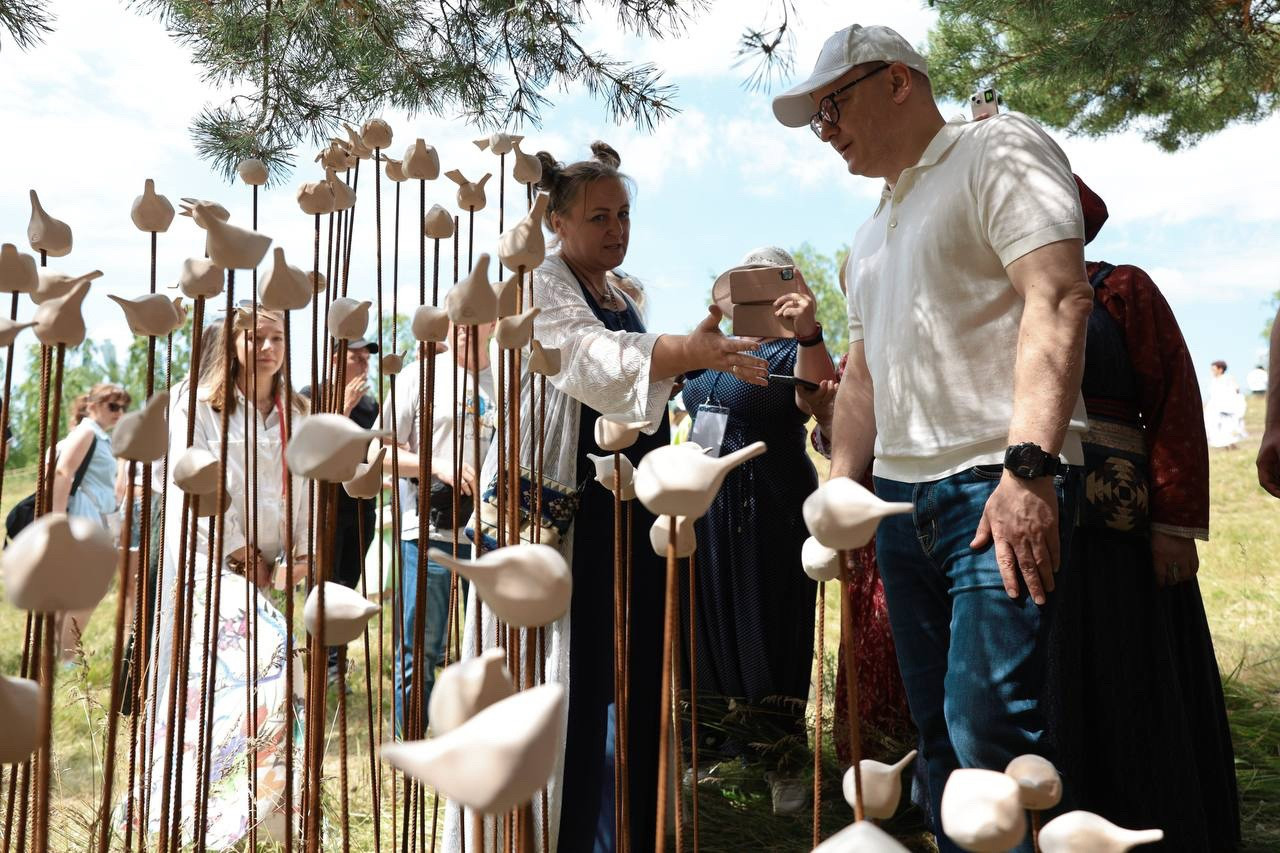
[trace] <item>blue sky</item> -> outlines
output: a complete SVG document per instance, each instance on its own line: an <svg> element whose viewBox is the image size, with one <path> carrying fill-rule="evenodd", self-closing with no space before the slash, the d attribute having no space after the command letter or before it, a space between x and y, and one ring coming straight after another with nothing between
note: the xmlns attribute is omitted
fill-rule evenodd
<svg viewBox="0 0 1280 853"><path fill-rule="evenodd" d="M631 246L625 269L647 282L651 329L684 332L701 317L710 278L759 244L794 246L805 240L827 253L847 242L878 196L877 183L845 174L843 163L805 130L784 129L772 119L768 96L743 90L747 68L734 66L735 41L744 24L761 23L768 0L719 1L681 39L649 44L622 36L606 14L595 17L584 34L584 43L630 59L656 61L679 88L680 113L651 135L607 123L602 107L575 86L559 96L540 128L525 128L527 151L545 148L565 160L583 156L591 139L604 138L617 148L637 185ZM148 239L129 222L129 207L148 176L175 204L181 195L217 199L241 222L249 221L249 188L216 179L194 153L186 128L203 105L230 97L203 84L186 51L168 38L158 22L138 15L116 0L56 0L57 28L45 44L26 54L7 42L0 51L0 122L11 141L9 165L0 172L0 239L26 249L27 191L35 187L48 211L73 226L76 248L50 266L71 273L103 269L85 310L92 337L129 343L122 315L104 294L136 295L147 291ZM1055 134L1081 176L1107 200L1112 216L1087 256L1147 268L1173 304L1202 378L1211 359L1224 358L1240 380L1265 343L1260 336L1270 292L1279 288L1280 176L1280 116L1258 124L1233 127L1189 151L1166 155L1131 132L1096 141ZM933 14L916 2L799 3L796 75L807 73L825 36L854 19L892 26L922 46ZM472 178L497 168L498 158L470 144L482 133L449 119L383 114L395 131L394 157L419 135L438 148L444 171L455 166ZM311 253L310 221L297 210L292 192L300 182L317 179L308 148L287 186L263 194L260 228L283 247L291 263L306 267ZM352 269L352 295L374 298L373 176L363 170ZM174 283L183 258L202 253L202 231L180 217L160 239L159 284ZM416 238L405 222L402 232L401 303L417 292ZM476 251L494 251L497 232L495 179L490 185L490 209L477 216ZM384 300L390 304L392 190L384 181ZM427 202L454 207L454 185L442 179L427 186ZM417 207L417 188L405 184L404 217ZM508 223L522 211L514 192L507 202ZM960 105L943 105L944 116L961 112Z"/></svg>

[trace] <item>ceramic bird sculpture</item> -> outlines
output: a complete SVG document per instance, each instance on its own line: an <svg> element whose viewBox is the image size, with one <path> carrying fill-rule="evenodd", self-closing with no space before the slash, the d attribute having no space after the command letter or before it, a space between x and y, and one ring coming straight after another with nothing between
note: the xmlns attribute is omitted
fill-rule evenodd
<svg viewBox="0 0 1280 853"><path fill-rule="evenodd" d="M248 158L240 161L237 165L237 173L244 183L251 186L257 186L266 185L268 178L268 170L266 164L259 158Z"/></svg>
<svg viewBox="0 0 1280 853"><path fill-rule="evenodd" d="M350 153L340 140L331 140L330 145L316 156L315 160L321 164L323 168L336 170L353 168L358 159Z"/></svg>
<svg viewBox="0 0 1280 853"><path fill-rule="evenodd" d="M433 204L423 219L423 234L429 238L436 239L447 239L453 237L455 228L452 215L444 208L437 204Z"/></svg>
<svg viewBox="0 0 1280 853"><path fill-rule="evenodd" d="M39 285L39 276L34 256L19 251L13 243L5 243L0 246L0 292L21 293L35 293Z"/></svg>
<svg viewBox="0 0 1280 853"><path fill-rule="evenodd" d="M907 853L908 849L887 833L871 822L865 820L851 824L828 838L812 850L812 853Z"/></svg>
<svg viewBox="0 0 1280 853"><path fill-rule="evenodd" d="M49 215L43 208L35 190L29 190L32 211L28 227L28 239L32 248L37 251L43 251L48 257L61 257L69 254L72 248L72 233L69 225Z"/></svg>
<svg viewBox="0 0 1280 853"><path fill-rule="evenodd" d="M474 140L474 144L482 151L487 149L496 155L501 155L509 152L525 137L504 132L495 132L486 138Z"/></svg>
<svg viewBox="0 0 1280 853"><path fill-rule="evenodd" d="M296 199L300 209L305 215L320 215L330 213L335 210L336 201L332 187L328 180L303 183L297 190Z"/></svg>
<svg viewBox="0 0 1280 853"><path fill-rule="evenodd" d="M1029 754L1016 757L1006 767L1005 774L1014 779L1019 785L1022 803L1025 810L1040 811L1056 807L1061 800L1063 791L1061 778L1057 770L1051 762L1039 755Z"/></svg>
<svg viewBox="0 0 1280 853"><path fill-rule="evenodd" d="M276 246L273 251L272 265L259 280L259 304L263 309L275 311L297 310L309 306L312 296L312 287L307 274L300 269L287 263L283 248Z"/></svg>
<svg viewBox="0 0 1280 853"><path fill-rule="evenodd" d="M11 346L19 333L24 330L35 326L34 321L28 322L20 322L11 320L6 317L0 317L0 348Z"/></svg>
<svg viewBox="0 0 1280 853"><path fill-rule="evenodd" d="M497 298L488 276L490 256L482 253L478 258L471 272L451 288L445 299L445 307L452 322L457 325L475 325L492 322L497 319Z"/></svg>
<svg viewBox="0 0 1280 853"><path fill-rule="evenodd" d="M451 800L481 814L501 814L530 801L549 781L559 753L563 732L565 690L560 684L545 684L522 691L489 706L453 730L425 741L386 742L379 748L382 759Z"/></svg>
<svg viewBox="0 0 1280 853"><path fill-rule="evenodd" d="M820 542L828 547L839 550L854 549L865 546L873 536L881 519L890 515L910 513L914 508L911 503L901 502L892 503L883 501L871 492L846 476L830 480L809 496L803 504L803 516L810 532Z"/></svg>
<svg viewBox="0 0 1280 853"><path fill-rule="evenodd" d="M150 397L139 411L128 413L121 418L112 432L110 445L113 455L118 458L146 464L155 462L163 458L168 448L169 440L167 418L168 392L161 391Z"/></svg>
<svg viewBox="0 0 1280 853"><path fill-rule="evenodd" d="M422 138L418 138L408 147L402 160L402 169L407 178L418 180L435 180L439 175L440 169L439 158L435 148L426 144Z"/></svg>
<svg viewBox="0 0 1280 853"><path fill-rule="evenodd" d="M1073 811L1061 815L1046 823L1039 833L1039 844L1043 853L1123 853L1137 846L1159 842L1165 836L1161 829L1141 830L1129 830L1116 826L1101 816L1083 811Z"/></svg>
<svg viewBox="0 0 1280 853"><path fill-rule="evenodd" d="M692 520L686 517L678 516L676 520L676 558L681 559L689 557L696 551L697 544L695 528ZM670 540L670 516L658 515L650 530L650 544L656 554L661 557L667 557L667 550Z"/></svg>
<svg viewBox="0 0 1280 853"><path fill-rule="evenodd" d="M380 607L363 596L355 590L332 582L325 582L324 591L323 635L325 644L329 646L343 646L361 637L370 618L378 613ZM316 636L321 620L319 609L319 585L312 587L304 606L304 624L309 635Z"/></svg>
<svg viewBox="0 0 1280 853"><path fill-rule="evenodd" d="M423 305L416 309L411 322L411 330L415 340L425 343L439 343L445 341L448 335L449 327L449 317L447 311L443 308L427 305Z"/></svg>
<svg viewBox="0 0 1280 853"><path fill-rule="evenodd" d="M544 260L546 246L542 226L549 197L548 193L538 193L533 206L525 217L510 229L502 234L499 241L499 257L504 266L513 270L523 269L529 272L538 267Z"/></svg>
<svg viewBox="0 0 1280 853"><path fill-rule="evenodd" d="M332 413L320 413L302 420L288 444L286 458L290 471L299 476L327 482L340 483L353 479L361 463L365 461L368 446L373 440L390 436L389 432L365 430L346 417Z"/></svg>
<svg viewBox="0 0 1280 853"><path fill-rule="evenodd" d="M68 275L45 268L39 271L37 288L31 295L32 302L39 305L56 298L62 297L71 292L75 287L84 282L91 282L103 276L102 271L96 270L77 276Z"/></svg>
<svg viewBox="0 0 1280 853"><path fill-rule="evenodd" d="M385 173L388 179L396 183L401 183L407 180L407 176L404 174L402 161L384 155L383 158L385 165Z"/></svg>
<svg viewBox="0 0 1280 853"><path fill-rule="evenodd" d="M531 374L551 377L559 374L561 367L561 354L559 348L544 348L537 339L531 341L528 368Z"/></svg>
<svg viewBox="0 0 1280 853"><path fill-rule="evenodd" d="M517 627L540 627L555 621L567 611L572 589L572 581L568 566L560 552L548 545L522 543L487 552L475 560L456 560L437 548L429 551L430 558L466 577L476 588L478 595L500 620Z"/></svg>
<svg viewBox="0 0 1280 853"><path fill-rule="evenodd" d="M647 421L622 422L608 416L602 415L597 418L593 428L595 442L600 449L611 452L624 450L634 444L643 428L649 425Z"/></svg>
<svg viewBox="0 0 1280 853"><path fill-rule="evenodd" d="M174 484L185 493L195 496L214 494L219 485L219 460L209 450L194 446L184 449L173 463L172 474Z"/></svg>
<svg viewBox="0 0 1280 853"><path fill-rule="evenodd" d="M271 238L259 232L233 225L221 219L213 208L204 202L198 202L191 206L192 217L198 225L206 231L206 252L212 261L226 269L253 269L258 266L271 243Z"/></svg>
<svg viewBox="0 0 1280 853"><path fill-rule="evenodd" d="M348 150L360 160L370 159L373 153L372 147L368 145L357 130L344 122L343 125L348 137L347 144Z"/></svg>
<svg viewBox="0 0 1280 853"><path fill-rule="evenodd" d="M902 785L902 772L916 757L918 751L913 750L893 765L863 758L859 764L861 776L864 816L869 819L886 819L893 816L897 809L901 797ZM851 766L846 772L842 781L842 792L850 808L855 808L856 794L853 770Z"/></svg>
<svg viewBox="0 0 1280 853"><path fill-rule="evenodd" d="M0 675L0 719L5 722L0 728L0 764L17 764L27 761L39 744L39 721L41 717L42 704L38 682L28 679Z"/></svg>
<svg viewBox="0 0 1280 853"><path fill-rule="evenodd" d="M381 357L379 367L383 375L388 376L393 376L397 375L402 371L404 364L404 354L398 353L391 353Z"/></svg>
<svg viewBox="0 0 1280 853"><path fill-rule="evenodd" d="M495 338L502 349L521 349L529 344L532 338L534 327L534 320L541 311L539 307L532 307L519 314L502 318L498 320L495 331Z"/></svg>
<svg viewBox="0 0 1280 853"><path fill-rule="evenodd" d="M156 193L154 179L148 178L144 182L144 192L134 200L131 209L131 219L138 229L145 232L162 233L167 231L175 216L175 210L171 202L163 196Z"/></svg>
<svg viewBox="0 0 1280 853"><path fill-rule="evenodd" d="M109 293L108 298L117 303L124 312L127 324L134 335L164 337L180 328L185 320L185 316L177 304L165 294L145 294L135 299L129 299Z"/></svg>
<svg viewBox="0 0 1280 853"><path fill-rule="evenodd" d="M444 175L458 185L457 201L460 209L472 212L479 212L485 208L487 201L484 187L492 174L486 173L478 182L472 182L466 179L459 170L454 169Z"/></svg>
<svg viewBox="0 0 1280 853"><path fill-rule="evenodd" d="M230 217L229 211L219 203L209 200L197 199L183 196L180 200L180 215L192 218L203 229L195 215L195 209L197 205L204 207L204 213L223 222L229 221Z"/></svg>
<svg viewBox="0 0 1280 853"><path fill-rule="evenodd" d="M505 651L500 648L489 648L479 655L453 664L441 671L431 692L428 714L432 729L437 736L445 734L457 728L486 708L515 694L515 687L505 665Z"/></svg>
<svg viewBox="0 0 1280 853"><path fill-rule="evenodd" d="M54 512L37 517L13 539L0 555L5 594L13 607L33 612L49 612L93 609L105 594L116 566L116 548L104 526L93 520Z"/></svg>
<svg viewBox="0 0 1280 853"><path fill-rule="evenodd" d="M369 309L373 303L366 301L359 301L345 297L339 297L330 304L327 326L330 335L335 339L351 341L363 338L369 323Z"/></svg>
<svg viewBox="0 0 1280 853"><path fill-rule="evenodd" d="M952 772L945 785L940 810L940 820L944 833L958 846L972 853L1004 853L1018 846L1027 835L1027 819L1021 803L1018 783L1003 773L973 768L962 768Z"/></svg>
<svg viewBox="0 0 1280 853"><path fill-rule="evenodd" d="M333 169L326 169L326 181L333 195L335 211L344 211L353 207L356 202L356 193L351 187L338 177Z"/></svg>
<svg viewBox="0 0 1280 853"><path fill-rule="evenodd" d="M215 297L222 292L225 281L225 269L208 258L189 258L184 261L179 278L179 287L184 295L193 299L200 297L210 298Z"/></svg>
<svg viewBox="0 0 1280 853"><path fill-rule="evenodd" d="M542 163L536 156L522 152L517 142L513 147L514 154L513 177L518 183L526 185L539 183L542 176Z"/></svg>
<svg viewBox="0 0 1280 853"><path fill-rule="evenodd" d="M705 514L728 472L733 468L765 452L767 448L764 442L756 442L720 458L712 458L681 445L667 445L648 452L637 468L635 482L637 497L648 510L656 515L687 516L696 519Z"/></svg>
<svg viewBox="0 0 1280 853"><path fill-rule="evenodd" d="M382 468L387 448L383 445L372 460L360 463L357 467L355 476L349 480L343 482L343 489L352 498L366 500L376 498L382 489Z"/></svg>
<svg viewBox="0 0 1280 853"><path fill-rule="evenodd" d="M595 480L612 494L615 490L614 472L615 468L615 455L611 453L602 455L587 453L595 468ZM620 455L621 464L617 466L620 474L621 496L624 501L635 499L634 482L634 468L629 458Z"/></svg>
<svg viewBox="0 0 1280 853"><path fill-rule="evenodd" d="M392 141L393 135L391 127L384 119L375 118L367 121L363 126L361 132L361 137L365 145L374 149L385 149L389 147Z"/></svg>
<svg viewBox="0 0 1280 853"><path fill-rule="evenodd" d="M835 580L839 574L838 552L821 544L814 537L809 536L802 545L801 562L805 574L813 580L819 582Z"/></svg>
<svg viewBox="0 0 1280 853"><path fill-rule="evenodd" d="M323 293L327 287L327 279L325 275L318 271L312 271L307 274L308 280L312 287L314 293Z"/></svg>
<svg viewBox="0 0 1280 853"><path fill-rule="evenodd" d="M63 296L48 300L38 306L33 316L35 324L34 332L41 343L50 346L60 344L69 347L77 346L83 342L86 336L86 328L82 313L82 303L89 290L90 282L83 279L77 286Z"/></svg>

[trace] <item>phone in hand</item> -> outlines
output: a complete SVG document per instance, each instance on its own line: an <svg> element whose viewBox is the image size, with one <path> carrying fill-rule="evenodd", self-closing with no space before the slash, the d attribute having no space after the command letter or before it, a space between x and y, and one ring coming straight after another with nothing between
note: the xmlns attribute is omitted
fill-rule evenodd
<svg viewBox="0 0 1280 853"><path fill-rule="evenodd" d="M768 382L788 385L801 388L810 391L814 391L819 390L820 385L811 381L796 377L792 375L776 374L768 374Z"/></svg>
<svg viewBox="0 0 1280 853"><path fill-rule="evenodd" d="M997 90L991 87L977 89L970 97L972 119L976 121L994 116L999 113L1000 107L1003 103L1002 98Z"/></svg>

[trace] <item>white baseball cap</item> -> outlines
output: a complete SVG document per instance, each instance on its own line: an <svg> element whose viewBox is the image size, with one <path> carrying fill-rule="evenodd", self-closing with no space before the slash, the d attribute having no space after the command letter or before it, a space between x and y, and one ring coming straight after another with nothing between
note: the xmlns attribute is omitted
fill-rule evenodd
<svg viewBox="0 0 1280 853"><path fill-rule="evenodd" d="M810 94L833 83L857 65L879 61L890 63L899 62L927 76L928 70L926 61L904 38L891 28L880 26L862 26L854 24L829 36L823 45L813 71L806 80L774 98L772 104L775 117L783 124L790 127L806 127L815 110Z"/></svg>

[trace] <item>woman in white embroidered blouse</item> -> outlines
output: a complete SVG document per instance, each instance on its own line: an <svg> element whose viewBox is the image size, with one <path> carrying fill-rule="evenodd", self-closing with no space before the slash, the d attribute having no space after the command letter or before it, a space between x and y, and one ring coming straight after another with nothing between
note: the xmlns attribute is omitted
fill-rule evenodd
<svg viewBox="0 0 1280 853"><path fill-rule="evenodd" d="M194 421L192 445L219 456L224 439L227 446L226 479L229 506L225 514L221 565L213 567L215 584L211 590L205 575L213 565L212 518L198 520L193 565L179 554L182 494L171 480L166 511L164 582L158 598L160 625L153 664L158 670L155 693L147 697L157 722L151 757L154 780L149 831L158 831L170 700L169 679L175 635L174 580L180 565L194 581L191 614L189 684L178 711L187 715L176 750L183 753L181 799L171 807L180 816L183 844L192 840L195 829L199 714L205 614L212 592L216 597L216 640L209 670L213 700L209 710L212 732L206 845L212 850L234 847L249 831L250 772L256 779L256 815L259 837L282 837L284 826L284 775L288 696L284 676L287 624L268 590L273 573L285 576L283 563L289 563L294 579L306 571L308 540L305 479L285 473L283 428L286 407L291 407L295 430L308 404L283 381L283 326L280 314L259 309L256 327L248 311L239 310L233 320L234 348L228 354L221 322L206 329L194 412L189 410L189 377L174 389L169 415L170 459L176 461L187 446L188 421ZM300 703L293 703L295 814L301 802L297 794L302 740ZM285 476L291 492L293 562L285 552ZM250 674L246 659L249 625L253 625L258 670ZM251 518L246 507L246 487L251 482L257 486L256 511ZM295 642L294 695L302 689L301 663ZM224 397L226 372L231 371L234 385L230 400ZM256 744L256 766L248 768L249 738ZM251 718L246 702L252 686L256 700ZM226 434L222 434L221 411L229 408Z"/></svg>
<svg viewBox="0 0 1280 853"><path fill-rule="evenodd" d="M545 478L581 490L579 509L559 544L572 568L574 590L570 612L548 628L545 655L546 678L568 687L565 751L548 786L548 827L552 850L612 850L615 846L613 749L613 505L611 495L592 479L586 453L596 451L592 428L599 414L648 424L636 445L624 452L635 464L650 449L669 442L666 408L677 376L700 367L725 371L760 385L766 384L765 361L747 354L757 343L725 337L719 330L720 311L713 307L690 335L648 333L633 301L605 278L625 259L630 230L631 194L616 151L600 141L592 145L593 158L566 166L542 151L543 178L538 186L550 194L545 223L559 243L533 275L530 300L540 309L533 336L545 347L561 350L562 371L550 379L546 398ZM658 717L664 563L652 553L646 533L654 517L632 501L634 531L631 563L628 787L631 849L652 849L656 804ZM532 379L525 376L521 404L521 464L528 467L533 459ZM474 655L475 588L471 589L463 654ZM496 474L496 444L490 450L479 479L483 493ZM457 809L449 809L447 850L459 848ZM481 635L490 643L495 627L486 607ZM467 849L479 849L476 838L467 838Z"/></svg>

